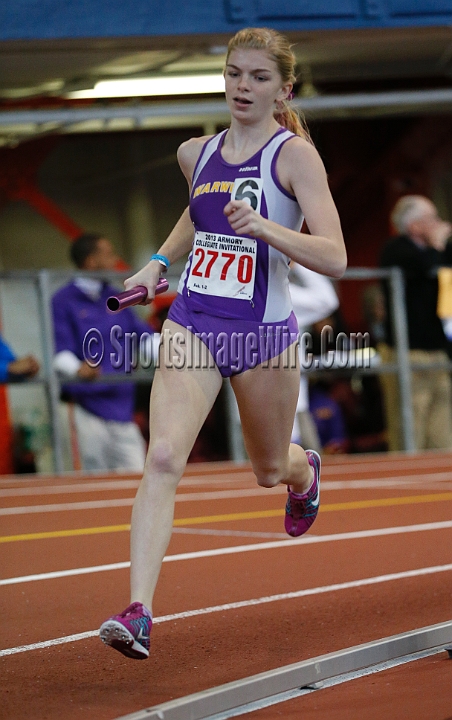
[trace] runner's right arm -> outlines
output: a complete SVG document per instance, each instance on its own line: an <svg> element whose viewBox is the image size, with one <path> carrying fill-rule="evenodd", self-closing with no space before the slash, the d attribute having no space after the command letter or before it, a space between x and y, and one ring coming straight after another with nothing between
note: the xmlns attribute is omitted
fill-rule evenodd
<svg viewBox="0 0 452 720"><path fill-rule="evenodd" d="M191 250L194 236L194 228L190 218L188 206L184 211L168 237L159 249L158 254L167 257L171 265ZM162 273L162 265L156 260L151 260L146 266L132 276L126 279L124 283L125 289L129 290L138 285L144 285L148 291L148 303L153 299L156 285ZM189 140L182 144L178 151L178 159L180 167L186 178L191 190L191 180L198 157L207 138L203 137Z"/></svg>

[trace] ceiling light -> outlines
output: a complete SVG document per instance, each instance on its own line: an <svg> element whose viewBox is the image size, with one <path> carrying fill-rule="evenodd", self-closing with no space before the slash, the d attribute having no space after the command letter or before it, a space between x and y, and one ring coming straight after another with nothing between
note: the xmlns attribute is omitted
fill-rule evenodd
<svg viewBox="0 0 452 720"><path fill-rule="evenodd" d="M106 80L97 82L93 89L71 92L66 95L69 99L86 99L143 96L165 96L212 93L224 93L224 78L222 74L210 74L208 75L175 76L148 78L139 78L115 80Z"/></svg>
<svg viewBox="0 0 452 720"><path fill-rule="evenodd" d="M226 45L218 45L216 46L211 46L209 49L209 53L213 55L226 55L228 50L228 46Z"/></svg>

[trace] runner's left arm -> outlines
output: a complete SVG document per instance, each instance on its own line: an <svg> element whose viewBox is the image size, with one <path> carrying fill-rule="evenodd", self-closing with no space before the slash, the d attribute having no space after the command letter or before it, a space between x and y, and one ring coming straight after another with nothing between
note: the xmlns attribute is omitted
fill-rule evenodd
<svg viewBox="0 0 452 720"><path fill-rule="evenodd" d="M235 233L260 238L298 263L314 271L337 278L342 276L346 267L346 252L338 213L329 189L326 172L321 159L316 149L304 139L296 137L284 144L278 160L277 171L281 184L295 196L303 212L311 234L297 232L264 218L254 211L246 201L232 201L227 204L224 211Z"/></svg>

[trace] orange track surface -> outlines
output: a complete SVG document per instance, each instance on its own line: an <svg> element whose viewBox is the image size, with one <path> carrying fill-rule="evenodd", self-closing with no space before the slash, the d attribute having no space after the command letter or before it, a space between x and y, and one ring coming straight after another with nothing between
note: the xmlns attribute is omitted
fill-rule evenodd
<svg viewBox="0 0 452 720"><path fill-rule="evenodd" d="M1 656L1 718L111 720L145 707L283 665L427 625L452 620L452 492L452 454L435 453L416 456L369 456L332 458L324 464L320 516L302 544L294 544L283 532L284 489L258 489L247 465L216 464L189 466L177 494L175 530L167 556L203 551L203 555L165 561L155 598L151 658L143 663L129 660L90 637ZM111 569L66 577L29 578L39 574L127 562L131 505L139 477L66 475L62 477L0 477L0 568L1 649L15 648L96 630L102 621L128 604L128 568ZM452 664L444 654L339 686L244 716L251 718L329 718L355 720L389 717L416 720L449 720L452 716ZM251 604L246 602L288 593L300 595ZM397 576L384 582L360 581L390 574ZM231 548L231 554L211 555L208 551ZM352 587L328 587L353 582ZM362 533L345 539L343 533ZM227 605L244 601L238 609ZM5 584L10 577L23 579ZM204 614L188 614L204 608ZM399 575L414 570L412 577ZM406 528L394 534L393 527Z"/></svg>

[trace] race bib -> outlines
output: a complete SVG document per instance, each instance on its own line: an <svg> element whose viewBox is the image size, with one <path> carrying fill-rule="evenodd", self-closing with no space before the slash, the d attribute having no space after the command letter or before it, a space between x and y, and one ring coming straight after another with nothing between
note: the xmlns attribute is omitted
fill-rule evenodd
<svg viewBox="0 0 452 720"><path fill-rule="evenodd" d="M251 300L254 292L257 244L255 239L196 231L193 246L191 267L187 283L188 290L204 294L238 299Z"/></svg>
<svg viewBox="0 0 452 720"><path fill-rule="evenodd" d="M258 177L256 178L236 178L231 194L231 200L238 200L248 202L251 207L258 213L260 213L263 184L263 179Z"/></svg>

